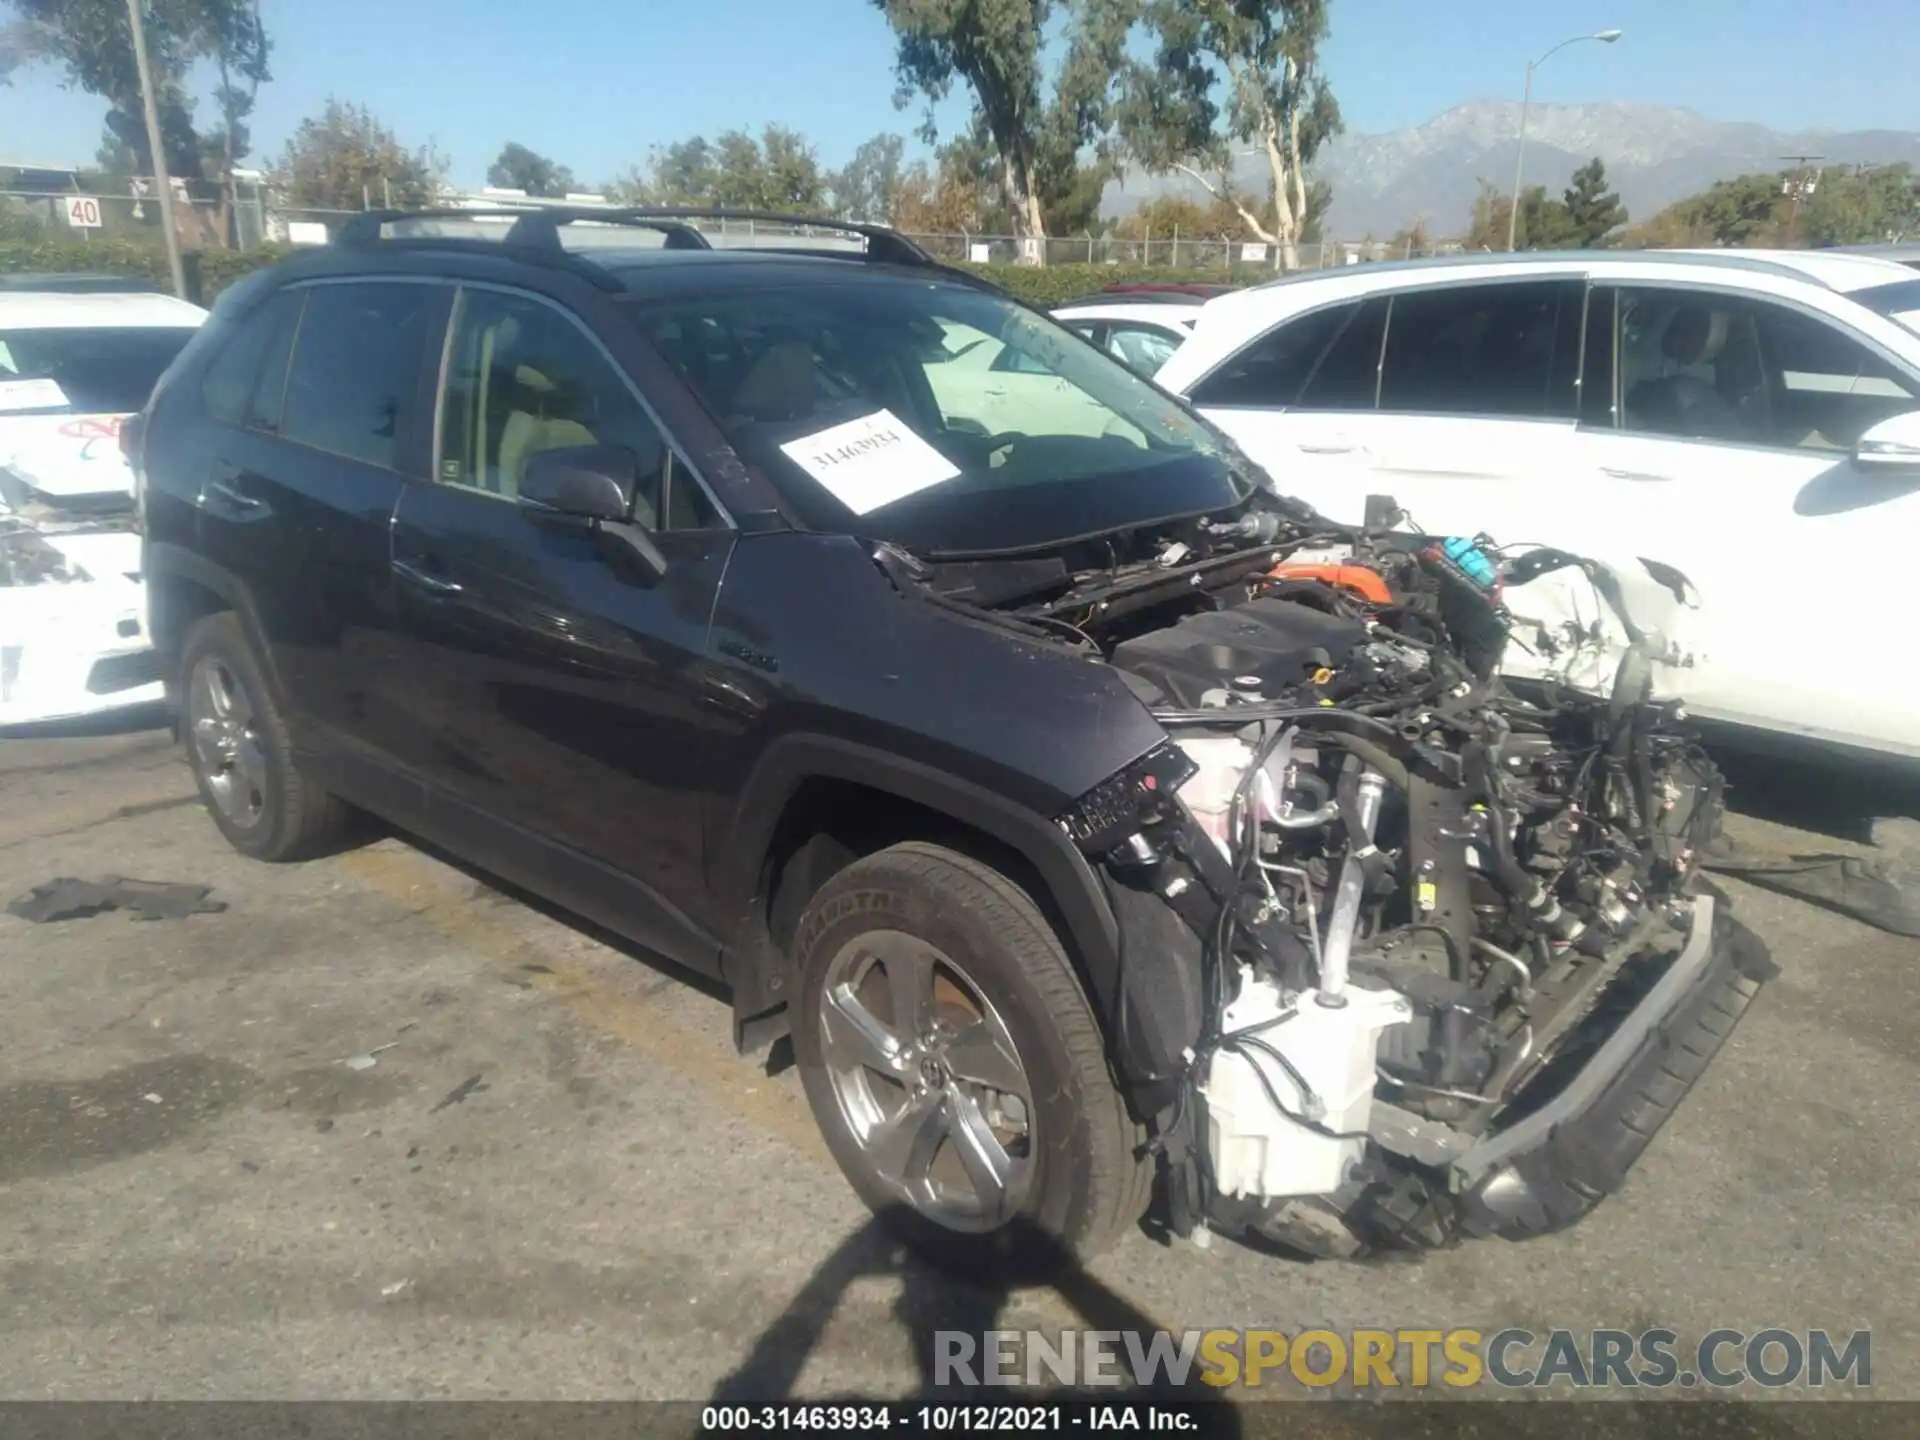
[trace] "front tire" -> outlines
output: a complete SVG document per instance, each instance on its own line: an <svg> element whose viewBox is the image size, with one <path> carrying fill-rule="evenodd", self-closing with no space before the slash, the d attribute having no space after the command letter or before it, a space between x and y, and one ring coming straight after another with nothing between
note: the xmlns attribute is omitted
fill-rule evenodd
<svg viewBox="0 0 1920 1440"><path fill-rule="evenodd" d="M336 847L348 828L352 811L304 772L293 750L288 729L235 615L224 611L198 620L183 639L179 672L180 726L190 765L205 808L226 839L240 852L268 862L308 859Z"/></svg>
<svg viewBox="0 0 1920 1440"><path fill-rule="evenodd" d="M976 1274L1039 1269L1095 1253L1138 1220L1145 1206L1152 1167L1138 1155L1142 1137L1112 1082L1099 1024L1058 938L1030 898L1007 877L967 855L912 841L867 856L841 871L815 895L798 927L793 948L800 980L791 1028L796 1056L813 1112L838 1163L860 1197L906 1240L931 1258Z"/></svg>

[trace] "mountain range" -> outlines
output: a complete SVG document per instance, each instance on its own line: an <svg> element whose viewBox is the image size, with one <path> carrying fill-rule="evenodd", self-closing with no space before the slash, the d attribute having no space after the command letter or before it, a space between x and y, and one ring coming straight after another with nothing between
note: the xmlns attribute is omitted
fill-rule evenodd
<svg viewBox="0 0 1920 1440"><path fill-rule="evenodd" d="M1530 106L1528 113L1524 185L1545 185L1553 195L1565 187L1575 169L1597 155L1635 222L1714 183L1743 173L1787 169L1799 155L1823 157L1813 165L1920 163L1920 132L1881 130L1780 132L1758 123L1713 121L1690 110L1628 103ZM1511 188L1522 109L1518 102L1483 99L1461 104L1418 126L1380 134L1344 134L1323 147L1311 174L1332 184L1333 201L1322 231L1330 239L1384 238L1422 218L1435 237L1460 235L1468 228L1478 183L1483 178L1503 191ZM1161 193L1185 194L1205 204L1200 185L1183 175L1155 176L1129 171L1103 195L1102 213L1118 217ZM1245 153L1235 160L1235 180L1257 194L1268 188L1264 159Z"/></svg>

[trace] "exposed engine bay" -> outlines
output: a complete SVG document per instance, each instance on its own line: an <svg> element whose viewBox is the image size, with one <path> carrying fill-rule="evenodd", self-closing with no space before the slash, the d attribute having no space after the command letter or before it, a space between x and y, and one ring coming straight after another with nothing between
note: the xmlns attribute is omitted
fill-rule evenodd
<svg viewBox="0 0 1920 1440"><path fill-rule="evenodd" d="M1630 1046L1649 1014L1632 1003L1709 943L1713 900L1695 897L1695 860L1720 827L1723 782L1672 704L1653 701L1647 645L1606 568L1556 550L1504 553L1485 537L1441 539L1377 529L1332 533L1326 523L1257 511L1152 539L1094 571L1063 560L1057 579L972 567L925 579L974 604L996 583L1028 594L997 608L1114 666L1171 739L1079 805L1061 824L1103 871L1122 923L1198 950L1201 985L1195 1042L1165 1062L1174 1097L1155 1123L1178 1233L1235 1232L1321 1256L1438 1244L1471 1227L1456 1193L1488 1170L1469 1158L1517 1151L1522 1130L1550 1128L1586 1061ZM1629 644L1606 694L1512 684L1498 672L1513 626L1502 592L1561 569L1583 573L1615 609ZM1185 938L1148 914L1149 896L1178 916Z"/></svg>

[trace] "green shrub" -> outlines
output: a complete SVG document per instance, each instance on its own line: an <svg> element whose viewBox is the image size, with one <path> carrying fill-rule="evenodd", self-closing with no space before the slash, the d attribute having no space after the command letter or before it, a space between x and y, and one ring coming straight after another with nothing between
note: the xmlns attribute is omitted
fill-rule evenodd
<svg viewBox="0 0 1920 1440"><path fill-rule="evenodd" d="M1274 278L1271 269L1255 266L1236 266L1232 270L1069 263L1041 267L1002 263L998 264L967 264L960 267L990 280L1032 304L1049 308L1096 292L1111 284L1250 284Z"/></svg>
<svg viewBox="0 0 1920 1440"><path fill-rule="evenodd" d="M90 241L75 241L50 230L40 237L17 228L0 235L0 273L21 271L106 273L145 277L166 288L170 283L168 260L163 247L145 242L103 238ZM285 247L271 246L249 251L207 250L190 253L189 266L198 265L203 301L209 303L223 289L246 274L284 258L290 251Z"/></svg>
<svg viewBox="0 0 1920 1440"><path fill-rule="evenodd" d="M1116 283L1253 283L1272 278L1271 270L1247 265L1228 270L1073 263L1034 267L1011 264L971 264L960 267L989 279L1028 302L1047 308L1084 296ZM0 230L0 271L101 272L142 276L165 286L168 282L168 266L163 248L144 241L100 238L87 242L76 241L52 228L8 227ZM210 302L220 291L244 275L287 257L290 247L270 246L243 252L214 249L197 252L203 300Z"/></svg>

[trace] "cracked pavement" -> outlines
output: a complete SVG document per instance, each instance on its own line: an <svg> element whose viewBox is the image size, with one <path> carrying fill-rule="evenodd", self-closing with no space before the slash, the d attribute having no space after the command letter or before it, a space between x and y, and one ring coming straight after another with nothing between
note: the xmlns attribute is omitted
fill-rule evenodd
<svg viewBox="0 0 1920 1440"><path fill-rule="evenodd" d="M706 1398L731 1381L739 1394L912 1393L934 1328L1112 1326L1115 1316L1172 1327L1671 1327L1692 1338L1716 1327L1873 1328L1875 1395L1920 1398L1920 1249L1911 1206L1920 1157L1920 1015L1908 998L1920 945L1743 885L1728 886L1784 967L1620 1193L1573 1231L1528 1244L1476 1243L1406 1264L1293 1264L1218 1242L1206 1253L1131 1236L1076 1286L991 1295L900 1263L830 1164L791 1072L773 1077L734 1054L722 996L396 837L303 866L265 867L231 852L199 810L185 769L162 733L0 740L0 902L60 874L210 883L226 912L144 923L121 913L37 926L0 913L0 1398ZM1780 825L1782 771L1765 767L1741 838L1778 847L1823 849L1831 839ZM1811 771L1797 779L1819 807L1837 788Z"/></svg>

